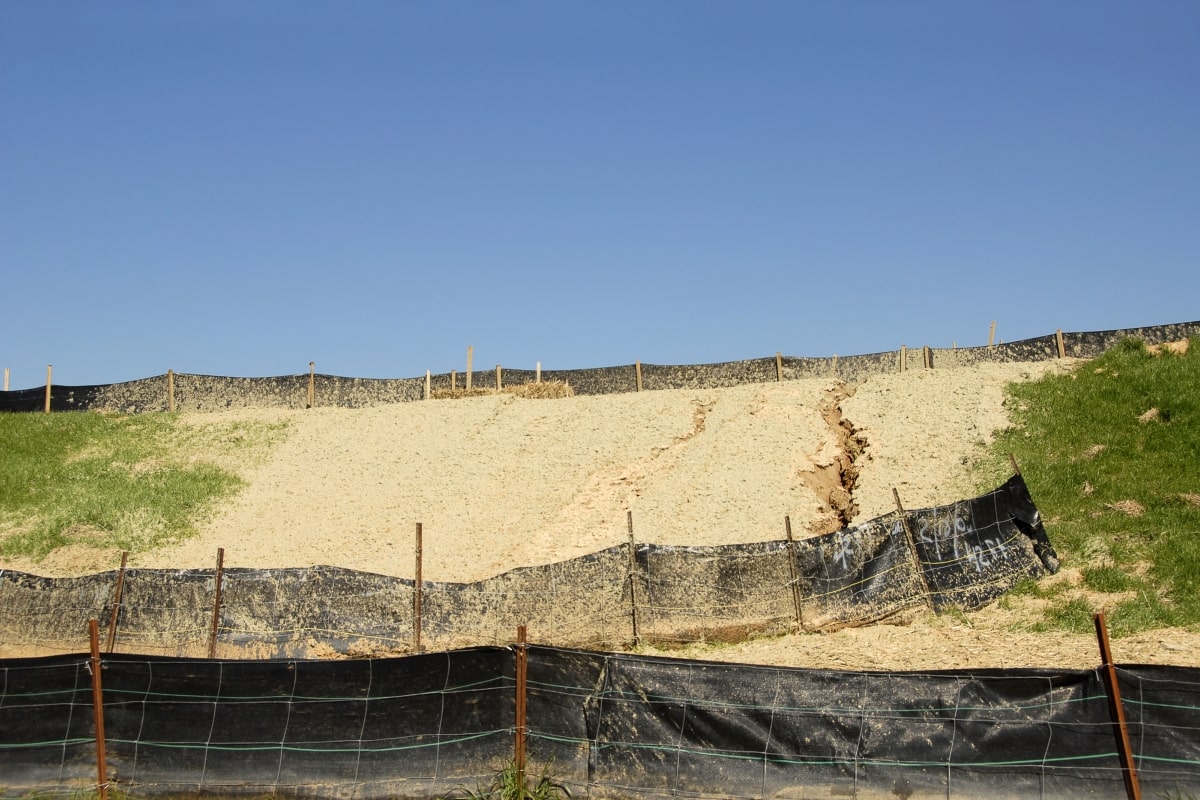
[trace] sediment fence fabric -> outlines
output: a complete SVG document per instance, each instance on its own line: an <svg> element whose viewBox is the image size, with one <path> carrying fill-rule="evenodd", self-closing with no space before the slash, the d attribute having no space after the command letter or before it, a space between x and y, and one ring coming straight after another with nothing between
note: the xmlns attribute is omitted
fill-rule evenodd
<svg viewBox="0 0 1200 800"><path fill-rule="evenodd" d="M425 583L420 586L420 642L425 650L503 644L523 624L542 642L562 646L608 649L636 642L738 641L755 634L826 630L901 618L929 610L979 608L1022 579L1057 569L1053 551L1023 480L1018 474L990 493L944 506L897 513L827 535L802 540L705 547L623 545L560 563L517 569L473 584ZM79 651L90 618L102 621L115 650L160 655L215 655L248 658L296 658L400 654L416 649L416 585L410 580L328 567L305 569L231 569L223 572L220 594L214 571L133 570L57 580L10 571L0 573L0 658Z"/></svg>
<svg viewBox="0 0 1200 800"><path fill-rule="evenodd" d="M636 364L582 369L536 371L504 368L505 386L538 380L567 382L576 394L584 395L685 388L716 388L810 377L826 377L854 383L873 375L922 368L952 368L990 362L1027 362L1051 360L1060 357L1095 357L1129 336L1154 344L1200 335L1199 321L1137 328L1061 334L1055 334L988 346L960 348L901 348L896 351L838 357L803 357L783 356L699 365L668 365ZM306 374L247 378L174 373L113 384L49 387L49 411L95 410L134 413L169 410L211 411L232 408L267 407L302 409L311 405L355 408L425 399L425 377L372 379ZM47 387L0 392L0 412L39 412L47 409ZM430 389L435 392L449 390L457 377L450 372L430 376ZM478 385L487 385L484 372ZM465 377L457 375L460 387Z"/></svg>
<svg viewBox="0 0 1200 800"><path fill-rule="evenodd" d="M1012 670L870 673L733 665L532 646L528 647L527 740L532 775L544 766L578 798L709 797L752 798L851 797L1023 798L1124 797L1124 788L1104 686L1098 671ZM516 697L515 649L495 647L394 658L344 661L227 661L113 655L101 660L109 788L129 797L174 795L392 798L438 797L480 788L513 757ZM0 797L72 795L98 785L95 721L86 654L0 662ZM1144 796L1188 796L1200 791L1200 669L1122 665L1117 673Z"/></svg>

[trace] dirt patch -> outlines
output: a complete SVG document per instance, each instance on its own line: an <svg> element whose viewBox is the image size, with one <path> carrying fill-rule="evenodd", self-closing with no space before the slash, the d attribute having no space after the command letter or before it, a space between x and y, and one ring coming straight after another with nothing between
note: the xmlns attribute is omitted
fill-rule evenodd
<svg viewBox="0 0 1200 800"><path fill-rule="evenodd" d="M1147 347L1148 351L1156 355L1160 355L1167 353L1182 355L1187 353L1190 345L1190 340L1186 339L1164 343L1156 345L1151 345Z"/></svg>
<svg viewBox="0 0 1200 800"><path fill-rule="evenodd" d="M819 413L829 432L823 447L809 456L810 468L799 473L801 479L823 503L818 506L818 517L807 524L806 529L812 536L835 532L852 524L859 509L853 498L858 476L857 461L864 451L866 445L865 438L842 413L840 404L854 393L854 388L838 381L827 389L818 406Z"/></svg>
<svg viewBox="0 0 1200 800"><path fill-rule="evenodd" d="M1106 504L1106 507L1124 514L1131 517L1140 517L1145 513L1145 509L1141 504L1134 500L1130 499L1125 499L1115 502Z"/></svg>

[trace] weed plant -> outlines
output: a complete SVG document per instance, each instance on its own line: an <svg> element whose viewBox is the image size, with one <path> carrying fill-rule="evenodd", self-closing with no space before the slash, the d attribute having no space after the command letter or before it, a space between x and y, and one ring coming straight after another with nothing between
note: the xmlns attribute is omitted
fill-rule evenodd
<svg viewBox="0 0 1200 800"><path fill-rule="evenodd" d="M561 800L572 796L566 785L555 780L550 776L549 765L544 765L536 777L519 775L515 761L511 761L495 772L489 784L474 791L464 789L446 799L457 798L461 800Z"/></svg>
<svg viewBox="0 0 1200 800"><path fill-rule="evenodd" d="M1200 627L1200 339L1193 338L1185 353L1151 351L1139 340L1127 340L1095 360L1083 363L1070 372L1008 387L1007 401L1014 424L996 436L987 458L980 464L981 484L992 484L1007 470L1009 452L1016 458L1065 568L1078 569L1082 587L1060 586L1050 593L1022 586L1017 591L1050 599L1049 608L1037 628L1091 632L1093 605L1102 605L1114 637L1159 627Z"/></svg>
<svg viewBox="0 0 1200 800"><path fill-rule="evenodd" d="M189 536L218 499L230 496L243 482L227 465L252 456L281 437L283 425L243 422L194 425L174 414L114 415L85 412L53 414L0 414L0 554L40 559L57 547L79 543L101 548L147 549Z"/></svg>

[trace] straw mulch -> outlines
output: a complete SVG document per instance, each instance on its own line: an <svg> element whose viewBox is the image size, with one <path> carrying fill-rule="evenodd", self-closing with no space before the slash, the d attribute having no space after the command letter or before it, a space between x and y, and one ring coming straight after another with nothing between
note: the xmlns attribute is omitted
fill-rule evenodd
<svg viewBox="0 0 1200 800"><path fill-rule="evenodd" d="M507 394L526 399L558 399L574 396L574 391L568 383L561 381L548 381L542 382L520 384L504 387L500 389L490 388L473 388L469 390L462 388L433 390L431 394L432 399L455 399L503 394Z"/></svg>

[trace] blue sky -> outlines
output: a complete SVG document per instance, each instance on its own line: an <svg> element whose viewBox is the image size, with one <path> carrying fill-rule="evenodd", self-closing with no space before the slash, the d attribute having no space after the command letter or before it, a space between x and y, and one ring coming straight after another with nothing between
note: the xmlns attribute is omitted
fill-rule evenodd
<svg viewBox="0 0 1200 800"><path fill-rule="evenodd" d="M575 368L633 363L704 363L774 355L821 356L985 343L993 319L998 339L1200 320L1200 4L1193 2L556 2L0 2L0 366L12 369L11 389L38 386L52 363L57 384L109 383L175 371L260 376L308 372L367 377L407 377L464 368L467 344L474 346L476 368Z"/></svg>

